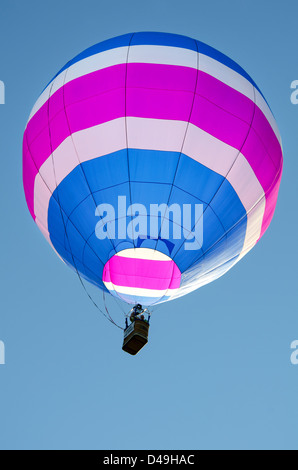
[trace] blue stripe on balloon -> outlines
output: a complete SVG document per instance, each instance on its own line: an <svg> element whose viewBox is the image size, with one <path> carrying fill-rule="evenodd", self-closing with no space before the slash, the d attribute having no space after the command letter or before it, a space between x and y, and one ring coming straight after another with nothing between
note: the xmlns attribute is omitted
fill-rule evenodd
<svg viewBox="0 0 298 470"><path fill-rule="evenodd" d="M221 264L236 256L241 252L245 238L247 222L246 212L237 194L228 181L218 174L186 156L173 152L132 149L126 149L79 164L60 184L51 197L48 212L48 224L51 240L55 248L67 263L74 265L92 282L102 288L102 274L104 265L115 253L127 248L140 247L155 248L173 258L182 273L201 260L205 261L197 269L214 269L214 263ZM204 242L201 250L185 251L184 240L174 239L172 231L168 240L162 239L163 235L150 240L149 227L150 204L192 204L202 204L204 212L203 220L204 226ZM146 208L148 216L141 220L147 222L147 231L134 241L129 239L113 240L108 239L100 240L95 236L95 228L100 219L95 214L95 208L102 203L108 203L117 209L118 196L126 196L127 208L131 202L143 204ZM126 224L130 223L131 217L125 217ZM118 214L116 209L115 216L118 225ZM64 208L62 215L59 205ZM131 172L128 176L128 163ZM178 170L174 179L178 161Z"/></svg>
<svg viewBox="0 0 298 470"><path fill-rule="evenodd" d="M61 73L74 64L90 56L109 50L130 45L156 45L183 48L204 54L214 59L228 67L244 77L262 94L262 93L251 77L247 74L245 70L234 61L224 54L212 47L202 42L190 38L186 36L168 33L156 32L140 32L132 34L127 34L106 40L90 47L71 60L58 72L48 84L47 86Z"/></svg>

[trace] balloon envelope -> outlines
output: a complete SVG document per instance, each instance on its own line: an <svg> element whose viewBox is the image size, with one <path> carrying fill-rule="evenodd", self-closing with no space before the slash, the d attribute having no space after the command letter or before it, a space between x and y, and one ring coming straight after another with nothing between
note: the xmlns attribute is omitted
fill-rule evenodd
<svg viewBox="0 0 298 470"><path fill-rule="evenodd" d="M231 59L205 44L187 37L162 33L135 33L118 37L93 46L70 61L54 78L39 97L32 111L24 135L23 160L23 177L27 203L32 216L43 234L63 260L87 280L127 302L151 305L184 295L216 279L225 273L253 248L269 226L275 209L282 170L282 153L280 136L272 113L260 90L247 73Z"/></svg>

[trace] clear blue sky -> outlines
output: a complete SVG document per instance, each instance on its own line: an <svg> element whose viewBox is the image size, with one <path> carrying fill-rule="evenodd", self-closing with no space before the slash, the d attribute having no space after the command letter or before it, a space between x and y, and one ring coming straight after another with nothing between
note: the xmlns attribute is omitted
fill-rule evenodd
<svg viewBox="0 0 298 470"><path fill-rule="evenodd" d="M32 0L0 0L0 79L6 84L6 105L0 106L1 206L1 263L0 338L6 345L6 366L0 366L0 449L7 449L130 449L298 449L298 367L290 364L290 343L298 338L297 273L298 252L297 241L298 107L290 103L290 83L298 77L297 54L297 0L279 3L269 1L173 0L128 1L70 0L43 2ZM99 315L86 296L75 274L61 263L34 225L26 206L22 185L21 153L22 135L30 110L42 88L67 61L87 47L108 38L128 32L143 30L163 31L187 35L203 41L227 54L245 68L264 93L276 117L283 140L285 167L276 214L270 229L255 249L226 276L186 297L164 305L157 310L152 322L149 345L134 359L121 351L122 334Z"/></svg>

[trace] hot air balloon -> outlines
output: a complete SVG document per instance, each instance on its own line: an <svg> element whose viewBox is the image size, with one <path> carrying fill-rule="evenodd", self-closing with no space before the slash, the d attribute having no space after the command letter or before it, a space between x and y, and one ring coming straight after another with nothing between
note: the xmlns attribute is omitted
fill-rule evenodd
<svg viewBox="0 0 298 470"><path fill-rule="evenodd" d="M282 172L283 159L280 135L273 115L263 95L252 79L237 63L213 48L199 41L179 35L153 32L139 32L110 39L89 48L67 63L45 88L33 108L24 134L23 149L23 179L27 205L35 222L56 253L84 279L128 304L151 307L157 304L180 297L215 280L227 272L253 248L268 228L275 209ZM131 341L136 324L140 329L140 319L137 314L125 337ZM146 332L138 332L142 344L147 341Z"/></svg>

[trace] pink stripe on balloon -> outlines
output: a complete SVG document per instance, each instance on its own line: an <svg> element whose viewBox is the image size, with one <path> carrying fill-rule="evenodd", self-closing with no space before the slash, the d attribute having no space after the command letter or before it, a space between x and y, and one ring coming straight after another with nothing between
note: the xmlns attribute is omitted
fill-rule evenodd
<svg viewBox="0 0 298 470"><path fill-rule="evenodd" d="M35 220L34 207L34 183L37 172L36 167L33 162L29 152L26 140L24 138L23 145L23 183L26 200L31 215Z"/></svg>
<svg viewBox="0 0 298 470"><path fill-rule="evenodd" d="M260 238L262 237L268 228L271 222L274 215L275 210L278 196L278 193L281 181L282 174L282 170L281 168L279 176L276 182L273 186L271 190L267 193L266 202L266 207L264 216L263 221Z"/></svg>
<svg viewBox="0 0 298 470"><path fill-rule="evenodd" d="M126 74L126 64L119 64L90 73L71 81L64 86L64 98L67 105L80 101L88 100L89 98L99 94L106 93L119 88L125 88Z"/></svg>
<svg viewBox="0 0 298 470"><path fill-rule="evenodd" d="M256 106L255 111L253 123L253 128L263 143L274 164L277 169L279 168L282 160L283 159L281 146L273 130L262 111Z"/></svg>
<svg viewBox="0 0 298 470"><path fill-rule="evenodd" d="M158 290L163 290L179 288L181 280L181 273L173 260L164 261L137 259L114 256L106 263L103 274L103 282L110 282L117 286Z"/></svg>
<svg viewBox="0 0 298 470"><path fill-rule="evenodd" d="M103 94L97 95L85 101L78 102L67 107L67 115L70 126L70 128L72 134L83 129L93 127L100 124L125 116L125 88L120 88ZM66 132L64 136L66 138L70 133L70 132Z"/></svg>
<svg viewBox="0 0 298 470"><path fill-rule="evenodd" d="M244 156L249 155L249 163L252 169L256 175L265 193L271 188L272 183L276 178L276 174L278 173L278 169L274 164L273 160L269 157L268 153L263 143L260 139L259 135L255 131L253 127L249 133L241 151Z"/></svg>
<svg viewBox="0 0 298 470"><path fill-rule="evenodd" d="M247 123L250 124L253 113L254 105L253 101L246 96L225 84L214 77L204 72L199 72L196 93L211 102L215 104L220 108L227 111Z"/></svg>
<svg viewBox="0 0 298 470"><path fill-rule="evenodd" d="M192 88L195 84L195 70L186 67L151 64L128 64L127 74L126 107L125 109L125 65L121 64L86 75L66 84L55 93L32 118L28 124L24 138L28 139L31 156L39 169L51 154L70 134L121 117L126 116L173 120L188 121L192 111L190 122L220 140L241 151L252 167L265 192L271 185L282 158L280 145L270 125L260 109L256 107L253 122L254 132L250 132L248 138L249 124L253 115L253 103L247 97L216 79L203 72L198 73L197 90L192 110L193 95ZM27 177L27 188L33 193L34 188L30 181L34 181L37 171L32 168L33 174ZM64 102L67 108L67 119L64 110ZM47 125L50 117L50 133ZM148 87L141 89L141 85Z"/></svg>

